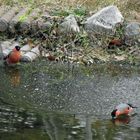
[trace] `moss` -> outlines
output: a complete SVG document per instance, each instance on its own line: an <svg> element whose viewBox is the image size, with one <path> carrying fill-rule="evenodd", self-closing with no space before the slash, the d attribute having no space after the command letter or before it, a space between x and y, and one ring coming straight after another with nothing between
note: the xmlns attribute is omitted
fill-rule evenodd
<svg viewBox="0 0 140 140"><path fill-rule="evenodd" d="M25 22L23 21L27 20L28 17L32 10L31 7L26 13L19 17L19 22Z"/></svg>

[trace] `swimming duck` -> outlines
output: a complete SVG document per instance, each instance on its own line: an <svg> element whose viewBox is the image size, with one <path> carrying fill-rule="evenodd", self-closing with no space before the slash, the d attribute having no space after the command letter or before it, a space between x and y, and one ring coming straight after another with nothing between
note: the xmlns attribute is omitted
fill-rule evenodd
<svg viewBox="0 0 140 140"><path fill-rule="evenodd" d="M21 57L20 46L15 46L15 47L5 58L4 56L5 63L9 65L10 64L15 64L19 62Z"/></svg>
<svg viewBox="0 0 140 140"><path fill-rule="evenodd" d="M138 108L136 107L135 107L131 104L122 103L118 105L111 113L112 118L114 119L118 118L123 115L127 116L128 115L133 111L133 108Z"/></svg>

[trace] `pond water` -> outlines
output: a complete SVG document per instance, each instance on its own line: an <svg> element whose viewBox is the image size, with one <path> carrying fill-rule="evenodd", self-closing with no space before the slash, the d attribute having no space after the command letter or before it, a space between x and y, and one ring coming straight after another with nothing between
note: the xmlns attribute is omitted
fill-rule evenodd
<svg viewBox="0 0 140 140"><path fill-rule="evenodd" d="M140 69L127 66L115 65L110 64L87 67L65 64L49 63L42 59L41 62L35 62L31 64L24 64L13 67L6 67L1 64L0 67L0 140L94 140L140 140L140 75ZM122 102L127 103L131 103L139 107L133 111L135 114L128 118L112 121L110 113L114 108L117 105Z"/></svg>

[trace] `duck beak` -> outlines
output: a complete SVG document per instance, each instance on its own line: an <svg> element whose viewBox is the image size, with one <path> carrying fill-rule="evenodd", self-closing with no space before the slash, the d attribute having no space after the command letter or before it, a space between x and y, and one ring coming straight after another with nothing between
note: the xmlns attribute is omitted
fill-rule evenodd
<svg viewBox="0 0 140 140"><path fill-rule="evenodd" d="M137 108L139 107L133 106L131 107L133 108Z"/></svg>
<svg viewBox="0 0 140 140"><path fill-rule="evenodd" d="M127 104L131 107L134 108L138 108L138 107L131 105L133 104Z"/></svg>

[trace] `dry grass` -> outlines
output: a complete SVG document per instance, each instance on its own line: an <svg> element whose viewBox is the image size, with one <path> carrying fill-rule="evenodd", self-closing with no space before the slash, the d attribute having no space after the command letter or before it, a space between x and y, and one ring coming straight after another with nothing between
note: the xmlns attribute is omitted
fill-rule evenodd
<svg viewBox="0 0 140 140"><path fill-rule="evenodd" d="M20 6L25 5L23 6L30 4L30 5L39 6L39 5L50 6L50 5L58 7L64 7L62 8L68 7L85 6L88 8L92 8L92 9L106 6L111 4L115 4L116 5L122 9L123 8L128 9L135 10L139 12L140 12L140 1L138 0L132 0L134 1L130 0L11 0L13 1L9 0L0 0L0 4L3 5L3 4L8 5L13 5L17 4L18 5L22 5Z"/></svg>
<svg viewBox="0 0 140 140"><path fill-rule="evenodd" d="M56 9L66 11L72 8L83 7L85 7L87 10L94 11L94 12L106 6L110 5L114 5L118 6L118 7L122 13L125 18L127 18L134 19L138 17L138 21L140 21L140 0L105 0L0 0L0 5L8 5L13 6L15 5L19 7L20 6L24 7L27 6L36 7L40 7L42 9L52 10Z"/></svg>

